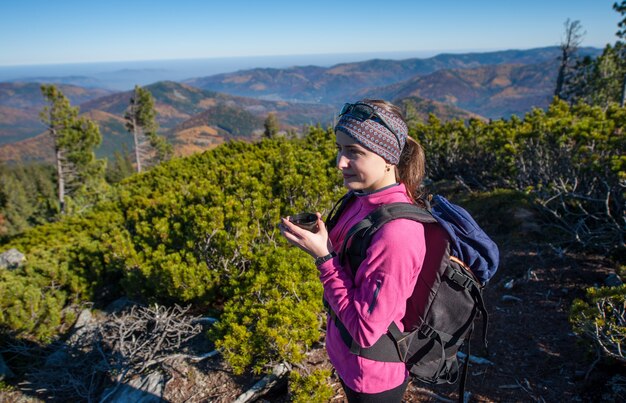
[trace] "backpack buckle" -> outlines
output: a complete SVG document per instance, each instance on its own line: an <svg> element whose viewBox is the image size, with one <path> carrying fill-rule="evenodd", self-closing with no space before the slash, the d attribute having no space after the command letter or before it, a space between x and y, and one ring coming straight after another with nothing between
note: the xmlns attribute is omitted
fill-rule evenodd
<svg viewBox="0 0 626 403"><path fill-rule="evenodd" d="M420 329L420 333L426 337L429 338L433 338L433 335L436 334L436 331L431 327L427 325L426 325L422 328Z"/></svg>
<svg viewBox="0 0 626 403"><path fill-rule="evenodd" d="M452 281L457 284L464 288L468 289L472 288L473 280L467 276L462 275L461 273L456 270L452 269L449 272L447 277Z"/></svg>

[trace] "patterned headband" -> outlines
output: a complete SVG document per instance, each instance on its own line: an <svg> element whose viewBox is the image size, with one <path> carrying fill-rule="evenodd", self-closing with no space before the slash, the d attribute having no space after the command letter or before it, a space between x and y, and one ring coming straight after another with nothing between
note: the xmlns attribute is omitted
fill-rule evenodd
<svg viewBox="0 0 626 403"><path fill-rule="evenodd" d="M363 121L356 118L348 114L342 115L335 127L335 131L340 130L347 134L366 148L375 153L391 164L396 165L399 163L401 153L406 141L408 130L407 126L403 120L396 115L388 112L378 106L371 104L366 104L373 108L378 114L383 116L387 123L391 125L398 135L398 139L386 126L371 118Z"/></svg>

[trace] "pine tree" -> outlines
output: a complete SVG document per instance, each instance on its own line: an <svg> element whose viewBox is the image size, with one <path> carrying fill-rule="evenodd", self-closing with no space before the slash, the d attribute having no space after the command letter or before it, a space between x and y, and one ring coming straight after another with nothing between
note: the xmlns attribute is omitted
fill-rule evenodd
<svg viewBox="0 0 626 403"><path fill-rule="evenodd" d="M22 232L32 226L48 222L58 214L56 203L54 168L50 165L32 164L25 165L19 164L8 166L0 163L0 213L3 223L0 224L0 238L7 236L13 236Z"/></svg>
<svg viewBox="0 0 626 403"><path fill-rule="evenodd" d="M611 103L618 103L624 107L626 92L626 44L624 40L626 36L626 0L618 4L613 5L614 10L620 13L623 19L618 24L619 29L616 34L619 38L614 45L607 44L602 54L594 60L588 57L576 63L571 75L563 89L562 95L563 99L568 100L572 105L580 101L606 108Z"/></svg>
<svg viewBox="0 0 626 403"><path fill-rule="evenodd" d="M41 91L48 105L43 108L40 117L47 128L47 132L53 142L57 180L57 195L61 212L65 213L65 196L71 194L84 187L101 177L103 166L101 162L95 159L94 150L101 142L101 136L98 126L92 121L86 118L78 117L79 109L71 106L69 101L55 85L41 85Z"/></svg>
<svg viewBox="0 0 626 403"><path fill-rule="evenodd" d="M616 32L616 36L622 40L626 38L626 1L622 0L619 4L617 2L613 4L613 9L617 12L622 16L622 20L617 24L620 29Z"/></svg>
<svg viewBox="0 0 626 403"><path fill-rule="evenodd" d="M116 150L114 153L113 160L107 168L106 178L109 183L117 183L129 176L133 174L135 170L133 166L133 161L132 157L127 148L124 144L122 151Z"/></svg>
<svg viewBox="0 0 626 403"><path fill-rule="evenodd" d="M156 122L156 114L153 97L149 91L136 85L130 100L130 104L125 113L126 125L127 130L133 135L136 169L138 173L150 166L169 159L172 154L172 146L161 136L157 135L158 125Z"/></svg>
<svg viewBox="0 0 626 403"><path fill-rule="evenodd" d="M269 138L274 138L278 134L280 127L280 123L277 117L275 112L270 112L264 122L264 137Z"/></svg>
<svg viewBox="0 0 626 403"><path fill-rule="evenodd" d="M29 227L28 219L34 212L35 208L22 183L14 176L6 174L0 174L0 212L4 224L0 225L0 239L6 236L11 236L22 232Z"/></svg>
<svg viewBox="0 0 626 403"><path fill-rule="evenodd" d="M613 9L621 15L622 19L618 24L619 29L616 34L619 39L615 45L617 55L621 65L621 72L620 105L623 107L626 103L626 45L623 40L626 39L626 1L622 0L621 3L613 3Z"/></svg>
<svg viewBox="0 0 626 403"><path fill-rule="evenodd" d="M401 109L404 115L407 126L411 127L420 121L419 115L414 103L407 99L405 99L401 105Z"/></svg>

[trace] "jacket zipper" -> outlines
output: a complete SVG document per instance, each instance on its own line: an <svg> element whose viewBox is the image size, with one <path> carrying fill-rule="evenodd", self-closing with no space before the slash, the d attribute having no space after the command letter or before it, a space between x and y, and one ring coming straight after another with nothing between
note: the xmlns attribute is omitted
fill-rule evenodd
<svg viewBox="0 0 626 403"><path fill-rule="evenodd" d="M372 302L368 310L368 314L370 314L372 313L377 301L377 298L380 291L381 285L381 281L379 280L377 280L376 288L373 297Z"/></svg>

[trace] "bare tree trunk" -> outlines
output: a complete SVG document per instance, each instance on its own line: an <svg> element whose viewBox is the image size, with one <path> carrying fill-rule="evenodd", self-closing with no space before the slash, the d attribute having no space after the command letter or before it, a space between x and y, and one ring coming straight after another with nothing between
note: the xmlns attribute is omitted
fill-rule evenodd
<svg viewBox="0 0 626 403"><path fill-rule="evenodd" d="M133 131L134 143L135 153L137 172L141 172L141 163L140 148L138 136L138 131L136 118L133 115L132 121Z"/></svg>
<svg viewBox="0 0 626 403"><path fill-rule="evenodd" d="M141 159L140 143L139 138L137 116L139 108L137 104L139 95L138 92L138 87L136 86L134 90L134 94L133 97L134 101L132 104L130 112L131 121L135 152L136 166L137 172L141 172L142 168Z"/></svg>
<svg viewBox="0 0 626 403"><path fill-rule="evenodd" d="M568 51L564 48L562 48L561 61L558 72L555 91L554 94L555 97L561 98L561 93L562 93L565 74L565 71L569 62L569 56Z"/></svg>
<svg viewBox="0 0 626 403"><path fill-rule="evenodd" d="M560 63L554 95L562 100L567 71L572 67L570 65L582 41L582 39L585 34L582 30L582 26L578 20L574 21L567 19L564 25L565 29L565 37L562 41L560 47L561 50Z"/></svg>
<svg viewBox="0 0 626 403"><path fill-rule="evenodd" d="M58 199L60 204L60 208L62 215L65 211L64 197L65 189L65 181L62 162L63 160L62 150L58 147L56 147L55 154L57 175L58 177ZM52 138L56 138L56 129L51 129Z"/></svg>

